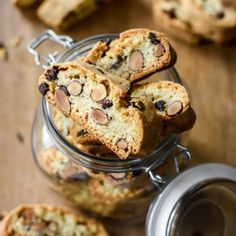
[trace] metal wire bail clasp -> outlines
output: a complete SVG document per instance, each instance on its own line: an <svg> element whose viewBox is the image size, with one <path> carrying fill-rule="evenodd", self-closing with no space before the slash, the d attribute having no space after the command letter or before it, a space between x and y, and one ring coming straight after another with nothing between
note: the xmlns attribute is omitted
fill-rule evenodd
<svg viewBox="0 0 236 236"><path fill-rule="evenodd" d="M191 154L187 148L179 143L179 139L175 139L175 140L172 145L172 147L169 147L169 151L166 158L173 158L176 172L178 175L180 172L179 158L182 156L186 161L192 160L191 159ZM166 184L167 180L163 177L153 172L158 166L154 163L147 168L145 169L146 173L148 173L151 179L153 184L159 188L157 189L161 190L164 184Z"/></svg>
<svg viewBox="0 0 236 236"><path fill-rule="evenodd" d="M57 35L54 31L50 30L47 30L39 35L39 36L30 42L27 46L28 51L32 54L34 55L36 65L40 66L45 69L48 66L55 63L59 55L58 52L54 51L56 52L49 53L47 57L40 54L36 51L36 48L46 40L50 40L57 43L61 44L62 46L66 48L72 48L70 47L74 46L75 42L71 37L64 35Z"/></svg>

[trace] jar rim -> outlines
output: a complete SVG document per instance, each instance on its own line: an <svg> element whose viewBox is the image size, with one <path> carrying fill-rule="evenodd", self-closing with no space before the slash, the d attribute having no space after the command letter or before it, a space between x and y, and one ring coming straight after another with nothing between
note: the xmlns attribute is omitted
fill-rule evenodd
<svg viewBox="0 0 236 236"><path fill-rule="evenodd" d="M113 159L109 159L83 152L73 145L63 137L57 129L55 125L51 116L50 107L48 103L43 96L41 100L41 105L43 113L43 117L47 128L53 139L57 148L73 161L86 167L101 171L118 172L122 172L138 170L149 171L151 166L155 163L155 168L163 163L165 158L168 154L172 152L177 143L177 137L173 134L163 139L157 146L154 152L145 157L132 159L121 160L116 157ZM67 50L58 58L57 62L61 62L70 61L82 55L88 51L96 42L101 41L112 39L112 40L118 37L118 34L102 34L86 38L78 42L71 48ZM171 67L163 71L168 72L168 76L176 82L181 83L180 78L175 68Z"/></svg>

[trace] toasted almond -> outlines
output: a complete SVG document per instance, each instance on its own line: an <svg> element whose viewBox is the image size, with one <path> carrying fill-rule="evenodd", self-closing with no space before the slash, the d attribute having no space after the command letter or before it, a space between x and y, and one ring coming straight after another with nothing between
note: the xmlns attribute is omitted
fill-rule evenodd
<svg viewBox="0 0 236 236"><path fill-rule="evenodd" d="M126 150L128 148L128 144L126 140L124 139L119 139L116 144L117 144L117 147L121 149Z"/></svg>
<svg viewBox="0 0 236 236"><path fill-rule="evenodd" d="M129 66L130 70L134 71L138 71L139 70L143 67L144 61L143 55L141 51L137 50L136 50L132 52L129 58Z"/></svg>
<svg viewBox="0 0 236 236"><path fill-rule="evenodd" d="M167 109L167 115L172 116L174 116L181 112L182 108L182 103L179 101L175 101L169 105Z"/></svg>
<svg viewBox="0 0 236 236"><path fill-rule="evenodd" d="M81 95L82 89L82 85L77 81L72 81L67 87L67 89L70 94L70 95L75 96L79 95L80 93Z"/></svg>
<svg viewBox="0 0 236 236"><path fill-rule="evenodd" d="M102 84L99 84L96 88L91 91L91 97L93 101L97 102L103 100L107 95L106 87Z"/></svg>
<svg viewBox="0 0 236 236"><path fill-rule="evenodd" d="M55 97L55 101L58 107L60 107L62 110L63 111L68 113L70 110L70 103L68 97L65 93L65 92L59 89L58 88L55 92L54 99Z"/></svg>
<svg viewBox="0 0 236 236"><path fill-rule="evenodd" d="M53 222L50 222L48 226L48 230L53 233L57 232L58 228L58 227L57 223Z"/></svg>
<svg viewBox="0 0 236 236"><path fill-rule="evenodd" d="M63 170L63 178L68 179L74 175L75 175L79 172L78 171L72 164L68 163Z"/></svg>
<svg viewBox="0 0 236 236"><path fill-rule="evenodd" d="M92 108L91 112L91 116L93 120L97 123L102 125L106 125L107 124L109 120L107 114L102 111L103 110Z"/></svg>
<svg viewBox="0 0 236 236"><path fill-rule="evenodd" d="M165 52L165 51L164 47L160 44L158 44L155 49L153 54L155 55L153 56L159 57L163 56Z"/></svg>
<svg viewBox="0 0 236 236"><path fill-rule="evenodd" d="M124 179L126 177L127 173L123 172L121 173L111 173L110 175L113 179L118 180Z"/></svg>

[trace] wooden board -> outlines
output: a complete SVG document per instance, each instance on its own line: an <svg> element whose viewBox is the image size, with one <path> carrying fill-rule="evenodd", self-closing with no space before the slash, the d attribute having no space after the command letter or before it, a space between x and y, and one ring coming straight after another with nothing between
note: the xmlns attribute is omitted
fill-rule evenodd
<svg viewBox="0 0 236 236"><path fill-rule="evenodd" d="M6 42L16 36L24 37L19 47L8 50L9 56L8 61L0 63L0 131L0 211L10 209L22 203L30 203L41 202L57 204L66 204L62 199L50 190L47 182L37 169L32 159L30 139L31 127L36 107L40 97L37 91L37 78L41 71L34 63L33 57L26 52L26 44L47 27L38 21L34 14L30 12L23 14L12 6L8 0L2 0L0 4L0 41ZM219 162L236 166L236 127L235 123L236 111L235 107L236 99L236 45L224 46L207 45L199 47L192 47L171 39L172 43L178 54L178 61L176 67L188 89L191 91L192 101L198 117L195 127L189 132L185 134L183 142L189 147L193 156L193 164L207 162ZM111 32L119 32L132 27L146 27L156 29L156 24L152 21L150 3L136 0L119 0L102 9L98 12L80 23L78 27L67 33L77 40L93 35ZM113 235L120 235L138 236L144 235L143 229L144 225L125 227L113 226L107 224Z"/></svg>

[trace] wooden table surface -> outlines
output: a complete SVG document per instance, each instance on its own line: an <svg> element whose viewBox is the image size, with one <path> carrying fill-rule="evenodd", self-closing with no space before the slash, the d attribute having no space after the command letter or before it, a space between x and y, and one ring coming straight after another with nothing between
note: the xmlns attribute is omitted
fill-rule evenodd
<svg viewBox="0 0 236 236"><path fill-rule="evenodd" d="M40 202L58 204L66 204L62 199L50 190L47 182L37 169L32 158L30 142L30 133L36 107L39 101L40 96L37 90L37 79L42 70L34 64L33 57L26 52L26 44L46 28L36 17L33 13L22 13L11 5L8 0L0 0L0 41L7 42L13 37L18 36L22 37L22 43L16 48L8 48L8 60L0 63L0 183L0 211L6 211L22 203L33 203ZM184 135L184 140L193 155L193 164L207 162L219 162L231 165L236 167L236 82L236 45L225 46L207 45L199 47L192 47L171 39L172 43L178 54L178 60L176 67L187 87L191 92L193 106L197 114L197 122L194 128ZM75 29L67 33L75 39L79 40L92 35L111 32L119 32L132 27L144 27L156 29L156 25L151 18L151 8L147 2L135 0L120 0L111 4L80 23ZM139 236L143 235L143 225L126 227L108 226L113 235L120 235Z"/></svg>

